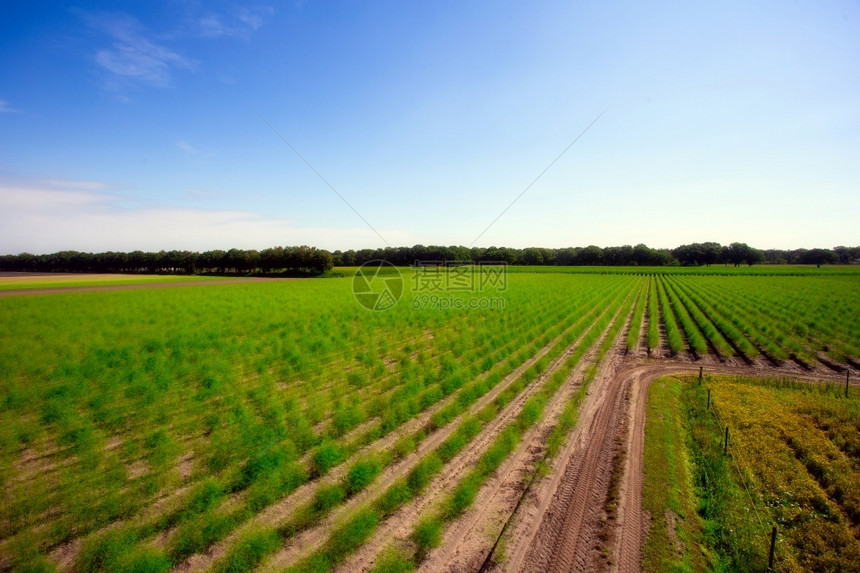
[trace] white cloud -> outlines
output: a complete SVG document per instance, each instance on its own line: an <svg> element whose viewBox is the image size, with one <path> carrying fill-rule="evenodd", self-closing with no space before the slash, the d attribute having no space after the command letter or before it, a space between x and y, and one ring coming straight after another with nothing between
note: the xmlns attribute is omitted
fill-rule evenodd
<svg viewBox="0 0 860 573"><path fill-rule="evenodd" d="M200 151L184 140L179 140L175 142L175 146L179 149L186 153L190 155L199 155Z"/></svg>
<svg viewBox="0 0 860 573"><path fill-rule="evenodd" d="M241 210L180 207L167 205L128 207L121 197L92 188L93 182L63 181L61 186L38 184L0 184L0 254L25 252L44 253L68 249L82 251L187 249L200 251L221 248L264 248L277 245L307 244L329 249L347 248L351 245L384 246L372 230L365 228L306 227L287 219ZM407 233L389 230L380 230L391 244L410 244L414 237Z"/></svg>
<svg viewBox="0 0 860 573"><path fill-rule="evenodd" d="M112 81L139 83L153 87L164 88L172 86L172 74L176 69L193 70L196 65L195 61L157 43L146 35L146 31L135 18L125 15L102 15L89 18L91 24L113 40L113 46L96 51L94 62L109 73Z"/></svg>
<svg viewBox="0 0 860 573"><path fill-rule="evenodd" d="M41 185L59 189L74 190L83 190L96 191L105 189L109 186L104 183L96 181L73 180L59 179L43 179L36 182Z"/></svg>
<svg viewBox="0 0 860 573"><path fill-rule="evenodd" d="M0 100L0 113L18 113L18 110L14 109L10 107L9 106L8 102L4 100Z"/></svg>
<svg viewBox="0 0 860 573"><path fill-rule="evenodd" d="M246 38L261 27L274 12L273 8L269 6L260 6L256 7L238 7L230 14L218 14L210 13L198 19L197 24L199 34L207 38L217 38L228 36Z"/></svg>
<svg viewBox="0 0 860 573"><path fill-rule="evenodd" d="M183 152L186 156L192 159L196 162L202 162L212 157L213 152L201 149L189 143L187 140L182 139L176 141L174 144L176 148Z"/></svg>
<svg viewBox="0 0 860 573"><path fill-rule="evenodd" d="M198 22L201 35L210 38L216 38L231 34L231 30L222 22L219 16L213 14L202 18Z"/></svg>
<svg viewBox="0 0 860 573"><path fill-rule="evenodd" d="M112 40L112 45L97 50L93 57L94 63L107 73L106 86L118 91L129 85L142 85L158 88L172 87L174 73L179 70L195 70L198 62L165 45L165 39L181 40L185 37L195 36L213 39L225 37L235 37L247 39L275 13L271 6L252 7L239 7L226 14L209 13L190 18L178 33L174 32L168 35L150 32L135 18L126 14L109 13L91 14L84 13L83 17L89 24ZM0 112L7 111L3 106L5 102L0 102Z"/></svg>
<svg viewBox="0 0 860 573"><path fill-rule="evenodd" d="M255 8L241 7L237 9L237 19L254 32L263 25L267 19L274 13L274 9L269 6L264 6Z"/></svg>

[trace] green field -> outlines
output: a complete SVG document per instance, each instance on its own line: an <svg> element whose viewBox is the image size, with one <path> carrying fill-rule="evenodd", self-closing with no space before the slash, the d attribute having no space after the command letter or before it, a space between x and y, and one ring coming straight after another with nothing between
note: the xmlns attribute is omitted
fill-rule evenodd
<svg viewBox="0 0 860 573"><path fill-rule="evenodd" d="M60 274L54 276L43 274L35 274L31 276L5 276L0 273L0 290L37 289L52 288L140 284L203 281L216 279L221 277L194 275L86 275Z"/></svg>
<svg viewBox="0 0 860 573"><path fill-rule="evenodd" d="M645 460L644 508L652 516L643 567L649 571L762 571L767 568L772 527L778 530L773 563L776 571L853 571L860 565L860 545L854 533L860 523L860 440L860 401L855 393L847 399L842 385L819 385L781 380L706 376L701 384L696 377L657 379L649 389ZM726 452L725 427L729 426L730 444ZM707 390L711 391L709 408Z"/></svg>
<svg viewBox="0 0 860 573"><path fill-rule="evenodd" d="M90 571L163 571L218 548L207 569L239 571L279 563L279 551L292 538L337 515L337 526L326 531L325 543L288 564L301 570L326 570L341 562L391 514L425 490L458 453L473 446L500 415L510 415L510 422L493 431L473 470L415 526L408 547L391 547L387 560L403 566L416 566L452 520L467 510L488 477L519 445L522 434L547 415L547 406L591 347L596 361L603 360L614 342L644 357L649 346L672 353L716 353L753 360L797 361L816 369L839 368L860 357L858 274L795 276L648 275L632 267L615 273L509 273L504 287L451 289L443 293L413 292L414 276L405 270L403 299L389 310L373 313L355 302L352 277L105 292L0 298L0 478L4 483L0 513L0 568ZM576 420L575 401L548 439L556 450ZM452 302L493 298L504 304L460 309ZM384 472L397 474L391 487L375 486ZM669 340L649 336L659 320ZM597 369L590 364L578 401ZM63 561L64 549L71 547L74 559ZM422 443L438 443L425 452Z"/></svg>

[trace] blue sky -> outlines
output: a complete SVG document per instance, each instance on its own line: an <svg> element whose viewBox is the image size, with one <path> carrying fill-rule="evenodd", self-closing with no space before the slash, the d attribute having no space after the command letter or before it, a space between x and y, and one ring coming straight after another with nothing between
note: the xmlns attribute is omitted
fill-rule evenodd
<svg viewBox="0 0 860 573"><path fill-rule="evenodd" d="M0 5L0 253L22 252L242 248L305 244L334 249L423 244L470 244L601 111L606 113L474 244L547 247L636 244L665 248L698 241L744 241L761 248L829 247L860 243L860 6L855 2L312 2L265 4L173 0L166 2L5 2ZM280 133L374 228L369 227L280 139Z"/></svg>

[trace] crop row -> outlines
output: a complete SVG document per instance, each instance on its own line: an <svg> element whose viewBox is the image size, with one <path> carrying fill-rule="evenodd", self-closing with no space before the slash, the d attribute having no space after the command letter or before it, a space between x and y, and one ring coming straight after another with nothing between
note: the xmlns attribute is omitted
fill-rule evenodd
<svg viewBox="0 0 860 573"><path fill-rule="evenodd" d="M763 353L773 362L780 363L793 357L813 367L819 360L815 352L825 352L834 362L855 363L859 354L856 321L846 318L857 314L857 283L848 277L819 277L815 279L795 277L740 277L661 275L650 277L651 285L647 303L648 323L648 347L651 351L659 345L659 322L653 318L658 316L665 328L666 343L673 355L686 349L703 356L710 348L726 358L738 354L749 361ZM822 292L819 282L825 283L833 289ZM787 288L785 282L792 283L795 288Z"/></svg>
<svg viewBox="0 0 860 573"><path fill-rule="evenodd" d="M660 318L658 303L658 299L656 291L656 277L650 276L648 282L648 302L647 307L648 319L647 346L649 354L660 346L660 334L659 330Z"/></svg>
<svg viewBox="0 0 860 573"><path fill-rule="evenodd" d="M639 343L640 333L642 322L644 317L648 288L646 286L641 288L637 296L636 301L626 339L626 348L628 352L635 350Z"/></svg>
<svg viewBox="0 0 860 573"><path fill-rule="evenodd" d="M726 320L715 306L708 304L694 292L679 285L674 291L676 295L686 307L690 309L698 324L702 327L703 331L715 348L724 356L730 356L739 353L749 358L754 358L758 353L742 335Z"/></svg>

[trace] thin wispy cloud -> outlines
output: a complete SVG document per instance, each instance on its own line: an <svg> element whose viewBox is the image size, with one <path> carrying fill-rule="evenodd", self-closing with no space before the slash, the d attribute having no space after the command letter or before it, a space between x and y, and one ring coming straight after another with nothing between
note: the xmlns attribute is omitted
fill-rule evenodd
<svg viewBox="0 0 860 573"><path fill-rule="evenodd" d="M105 189L109 186L104 183L97 181L58 179L45 179L37 181L37 184L54 189L63 190L98 191Z"/></svg>
<svg viewBox="0 0 860 573"><path fill-rule="evenodd" d="M190 71L196 68L197 62L162 44L136 19L124 14L88 16L90 24L112 40L112 46L97 50L93 60L102 70L108 73L108 86L113 87L125 84L136 84L159 88L167 88L172 86L172 76L178 70Z"/></svg>
<svg viewBox="0 0 860 573"><path fill-rule="evenodd" d="M182 151L189 155L199 155L200 151L184 140L180 140L175 142L175 146Z"/></svg>
<svg viewBox="0 0 860 573"><path fill-rule="evenodd" d="M213 14L202 18L198 22L200 34L208 38L216 38L230 34L230 30L223 22L219 16Z"/></svg>
<svg viewBox="0 0 860 573"><path fill-rule="evenodd" d="M8 102L4 100L0 100L0 113L18 113L18 110L15 109L9 106Z"/></svg>
<svg viewBox="0 0 860 573"><path fill-rule="evenodd" d="M258 6L256 7L239 7L230 12L222 14L210 13L197 19L198 33L202 36L208 38L233 37L248 38L254 32L264 25L267 20L274 14L274 9L269 6Z"/></svg>
<svg viewBox="0 0 860 573"><path fill-rule="evenodd" d="M237 8L237 18L246 26L251 30L255 31L263 25L267 19L273 15L275 9L270 6L261 6L256 8L242 7Z"/></svg>
<svg viewBox="0 0 860 573"><path fill-rule="evenodd" d="M176 141L174 144L176 148L183 152L187 156L197 159L207 159L213 155L210 151L203 150L183 139Z"/></svg>
<svg viewBox="0 0 860 573"><path fill-rule="evenodd" d="M105 86L119 92L130 86L142 86L154 88L173 88L177 72L194 72L199 66L198 60L171 46L193 37L210 39L229 38L249 39L275 12L271 6L246 7L242 6L221 12L209 12L191 17L186 23L173 30L150 30L135 17L122 13L83 13L83 19L110 41L110 45L98 48L93 55L93 61L106 75Z"/></svg>

